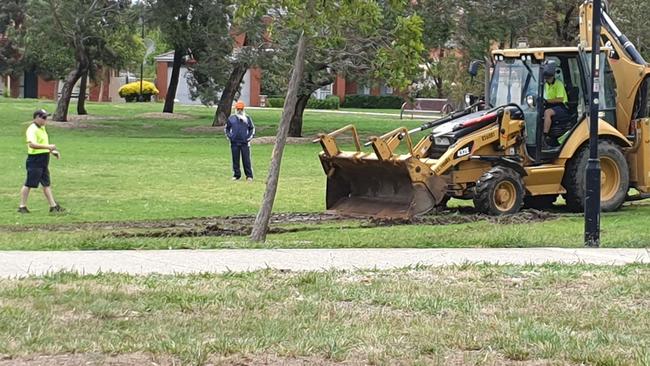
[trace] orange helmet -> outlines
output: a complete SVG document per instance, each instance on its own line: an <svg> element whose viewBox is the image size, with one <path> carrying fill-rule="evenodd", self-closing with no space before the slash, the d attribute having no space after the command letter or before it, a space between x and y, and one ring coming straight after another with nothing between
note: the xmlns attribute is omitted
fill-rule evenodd
<svg viewBox="0 0 650 366"><path fill-rule="evenodd" d="M235 105L235 109L244 109L245 107L245 103L241 101L238 101Z"/></svg>

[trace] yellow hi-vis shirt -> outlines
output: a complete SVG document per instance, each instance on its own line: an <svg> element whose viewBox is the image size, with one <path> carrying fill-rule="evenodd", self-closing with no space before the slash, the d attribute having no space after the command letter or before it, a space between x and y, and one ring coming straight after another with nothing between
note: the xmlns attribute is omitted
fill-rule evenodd
<svg viewBox="0 0 650 366"><path fill-rule="evenodd" d="M555 79L553 83L549 85L546 81L544 84L544 98L547 100L551 100L559 98L562 98L564 104L568 103L568 97L564 86L562 82L556 79Z"/></svg>
<svg viewBox="0 0 650 366"><path fill-rule="evenodd" d="M28 145L28 153L30 155L42 154L51 152L47 149L34 149L29 146L30 142L37 144L44 145L49 145L49 138L45 126L40 127L35 123L31 123L26 132L26 141Z"/></svg>

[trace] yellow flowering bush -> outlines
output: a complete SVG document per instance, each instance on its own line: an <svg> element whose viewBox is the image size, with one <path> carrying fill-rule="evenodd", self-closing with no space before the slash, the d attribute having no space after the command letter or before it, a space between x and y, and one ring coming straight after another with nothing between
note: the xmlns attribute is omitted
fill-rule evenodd
<svg viewBox="0 0 650 366"><path fill-rule="evenodd" d="M122 86L118 89L118 93L121 97L125 98L127 102L137 101L140 94L140 80L135 82L129 83ZM142 95L144 101L151 101L151 95L155 95L159 94L159 90L155 86L154 84L148 81L142 81Z"/></svg>

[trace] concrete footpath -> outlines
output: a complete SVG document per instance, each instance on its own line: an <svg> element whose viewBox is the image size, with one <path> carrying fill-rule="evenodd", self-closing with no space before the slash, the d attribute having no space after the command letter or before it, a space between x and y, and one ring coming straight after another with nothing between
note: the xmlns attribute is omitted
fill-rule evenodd
<svg viewBox="0 0 650 366"><path fill-rule="evenodd" d="M313 271L333 269L386 269L420 265L443 266L470 263L513 264L538 264L549 263L615 265L634 263L650 264L650 249L598 249L576 248L502 248L492 249L477 248L473 249L237 249L191 250L69 251L0 251L0 278L12 278L44 274L63 270L76 271L83 274L93 274L101 272L111 272L135 274L175 274L205 272L218 273L230 271L249 271L268 268L279 270L304 271Z"/></svg>

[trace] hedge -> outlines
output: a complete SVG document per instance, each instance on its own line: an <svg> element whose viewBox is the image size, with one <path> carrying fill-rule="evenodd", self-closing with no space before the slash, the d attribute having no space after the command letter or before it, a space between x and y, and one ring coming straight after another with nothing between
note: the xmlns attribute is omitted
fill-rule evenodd
<svg viewBox="0 0 650 366"><path fill-rule="evenodd" d="M278 108L282 108L284 104L284 98L278 97L269 97L271 98L267 98L267 106L270 107Z"/></svg>
<svg viewBox="0 0 650 366"><path fill-rule="evenodd" d="M306 108L311 109L339 109L340 102L338 96L329 96L323 100L316 99L312 97L308 101ZM269 107L282 108L284 105L284 98L268 98L267 103Z"/></svg>
<svg viewBox="0 0 650 366"><path fill-rule="evenodd" d="M335 110L339 109L340 104L340 100L338 96L328 96L326 99L322 100L317 99L313 97L309 99L307 104L307 108L312 109L328 109Z"/></svg>
<svg viewBox="0 0 650 366"><path fill-rule="evenodd" d="M342 107L347 108L358 108L381 109L400 109L404 101L402 97L391 95L376 96L368 95L347 95L343 104Z"/></svg>

